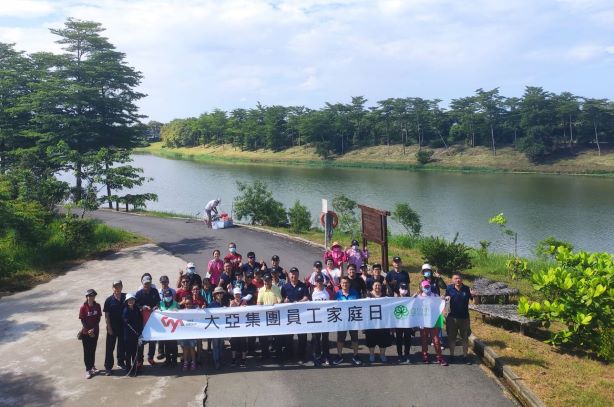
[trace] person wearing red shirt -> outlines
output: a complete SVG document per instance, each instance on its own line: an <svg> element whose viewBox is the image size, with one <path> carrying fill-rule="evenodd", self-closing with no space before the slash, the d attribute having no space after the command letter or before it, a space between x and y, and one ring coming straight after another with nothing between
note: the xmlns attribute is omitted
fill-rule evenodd
<svg viewBox="0 0 614 407"><path fill-rule="evenodd" d="M206 308L206 302L205 300L202 296L200 292L200 288L197 284L192 287L191 293L193 308L200 308L198 309Z"/></svg>
<svg viewBox="0 0 614 407"><path fill-rule="evenodd" d="M242 261L242 255L238 253L236 247L236 243L232 242L231 241L228 245L228 247L229 253L224 257L224 261L227 261L231 263L233 272L237 270L241 267Z"/></svg>
<svg viewBox="0 0 614 407"><path fill-rule="evenodd" d="M176 292L176 301L180 304L182 303L183 299L187 296L191 296L191 292L189 284L189 278L187 277L183 277L185 278L182 278L180 283L180 287Z"/></svg>
<svg viewBox="0 0 614 407"><path fill-rule="evenodd" d="M86 370L86 379L89 379L99 371L95 368L95 356L99 332L99 325L102 314L101 307L95 300L97 293L94 289L88 289L85 294L86 300L80 308L79 315L82 324L81 337L83 346L84 358L84 362Z"/></svg>

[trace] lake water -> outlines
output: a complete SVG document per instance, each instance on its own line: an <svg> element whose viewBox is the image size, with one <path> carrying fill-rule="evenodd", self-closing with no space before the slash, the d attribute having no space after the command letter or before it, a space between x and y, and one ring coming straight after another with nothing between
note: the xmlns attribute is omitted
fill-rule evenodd
<svg viewBox="0 0 614 407"><path fill-rule="evenodd" d="M289 207L298 199L309 208L315 221L320 212L322 198L332 199L335 193L343 193L360 203L391 211L397 202L406 202L420 214L423 226L423 234L441 236L452 239L457 231L461 240L476 247L482 239L493 241L492 250L513 252L513 241L501 236L496 226L488 224L488 219L501 211L508 218L508 227L518 233L519 253L525 255L530 255L536 242L550 235L571 242L578 249L612 252L614 244L614 178L552 175L468 173L362 169L331 169L294 167L215 164L166 159L150 155L135 155L133 164L144 169L144 175L155 179L138 190L158 193L159 201L148 204L148 209L194 214L202 212L205 202L216 197L222 197L222 211L231 212L233 197L238 194L235 181L250 182L257 180L265 181L272 190L275 198ZM401 228L390 219L390 224L394 232L402 232Z"/></svg>

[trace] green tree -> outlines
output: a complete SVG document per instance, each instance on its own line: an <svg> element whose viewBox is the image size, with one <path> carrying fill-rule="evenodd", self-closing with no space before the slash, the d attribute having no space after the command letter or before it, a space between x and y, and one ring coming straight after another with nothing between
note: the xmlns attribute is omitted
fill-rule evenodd
<svg viewBox="0 0 614 407"><path fill-rule="evenodd" d="M290 227L292 231L296 233L300 233L304 231L308 231L311 227L312 223L311 214L306 206L302 205L298 199L294 204L288 211L288 216L290 223Z"/></svg>
<svg viewBox="0 0 614 407"><path fill-rule="evenodd" d="M342 233L356 233L359 229L359 222L356 213L357 202L351 199L344 194L338 194L333 197L332 203L333 209L337 214L339 221L338 226Z"/></svg>
<svg viewBox="0 0 614 407"><path fill-rule="evenodd" d="M436 266L439 270L450 275L455 272L461 272L472 267L472 262L470 254L470 248L462 243L458 242L458 232L450 242L443 238L437 237L427 237L422 240L419 245L424 261Z"/></svg>
<svg viewBox="0 0 614 407"><path fill-rule="evenodd" d="M421 230L422 226L420 217L418 213L414 210L406 203L397 203L392 214L393 221L394 220L406 229L407 233L415 237L420 235Z"/></svg>
<svg viewBox="0 0 614 407"><path fill-rule="evenodd" d="M241 195L234 197L234 209L236 217L240 220L245 219L249 220L252 225L282 226L287 223L287 215L282 203L275 200L266 183L259 181L255 181L252 185L237 181L237 187Z"/></svg>

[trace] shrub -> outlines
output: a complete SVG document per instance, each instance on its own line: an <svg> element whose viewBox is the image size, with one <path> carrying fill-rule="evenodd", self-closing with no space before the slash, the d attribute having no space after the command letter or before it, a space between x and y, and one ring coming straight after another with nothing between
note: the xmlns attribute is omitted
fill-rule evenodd
<svg viewBox="0 0 614 407"><path fill-rule="evenodd" d="M290 227L293 232L298 233L309 230L311 226L312 221L311 214L306 206L302 205L298 199L294 204L288 211L288 215L290 222Z"/></svg>
<svg viewBox="0 0 614 407"><path fill-rule="evenodd" d="M564 247L573 252L573 245L565 241L559 240L552 236L550 236L540 241L536 244L535 251L536 255L543 258L554 257L557 251L558 247Z"/></svg>
<svg viewBox="0 0 614 407"><path fill-rule="evenodd" d="M234 204L235 216L240 220L244 218L249 219L252 225L259 224L259 225L280 226L287 224L287 214L282 203L274 199L266 184L261 181L256 181L250 185L237 181L237 184L240 195L234 198Z"/></svg>
<svg viewBox="0 0 614 407"><path fill-rule="evenodd" d="M397 203L394 210L392 214L392 218L402 226L406 229L407 233L415 237L419 235L422 227L420 217L418 213L411 208L408 204L404 203Z"/></svg>
<svg viewBox="0 0 614 407"><path fill-rule="evenodd" d="M582 252L574 253L566 247L561 246L556 250L555 264L547 269L533 272L531 279L534 289L545 296L543 301L530 301L522 296L518 306L519 314L543 321L547 327L554 321L562 322L565 328L552 333L547 342L556 345L569 345L591 349L604 357L612 357L612 350L606 348L612 344L612 325L614 314L614 258L611 254Z"/></svg>
<svg viewBox="0 0 614 407"><path fill-rule="evenodd" d="M68 214L63 220L60 227L66 246L77 248L87 248L92 243L95 226L95 222L90 219L80 219L74 215Z"/></svg>
<svg viewBox="0 0 614 407"><path fill-rule="evenodd" d="M435 237L430 237L424 238L420 244L420 249L422 253L424 261L436 266L439 270L448 274L455 272L460 272L472 267L472 263L470 253L470 248L462 243L457 242L458 236L458 232L450 243L443 238Z"/></svg>
<svg viewBox="0 0 614 407"><path fill-rule="evenodd" d="M434 153L434 151L426 149L422 149L418 151L417 151L415 155L417 160L419 164L424 165L431 161L431 159Z"/></svg>
<svg viewBox="0 0 614 407"><path fill-rule="evenodd" d="M335 195L332 201L333 210L337 213L339 221L338 227L342 233L348 233L354 236L360 228L358 218L355 212L357 204L355 201L343 194Z"/></svg>

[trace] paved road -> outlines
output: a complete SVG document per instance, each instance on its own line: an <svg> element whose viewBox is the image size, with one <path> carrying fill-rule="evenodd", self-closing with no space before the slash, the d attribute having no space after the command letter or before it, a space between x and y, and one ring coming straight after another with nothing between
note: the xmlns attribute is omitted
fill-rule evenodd
<svg viewBox="0 0 614 407"><path fill-rule="evenodd" d="M453 365L446 367L435 365L409 365L402 366L375 364L370 366L354 367L347 364L332 368L301 367L294 365L277 366L273 365L260 366L256 361L249 359L247 370L235 371L227 368L218 372L209 371L207 377L206 406L309 406L314 405L391 406L423 406L446 405L479 407L512 406L516 405L493 378L486 374L480 365ZM310 270L314 259L320 258L322 250L282 238L239 227L221 230L208 230L200 223L188 223L184 220L153 218L110 212L98 211L93 215L109 224L126 229L148 237L165 249L187 261L194 261L199 267L205 265L213 249L220 248L223 253L228 241L236 241L239 252L254 251L258 258L270 259L272 254L278 254L284 267L298 266L303 276ZM361 353L366 361L367 348L361 344ZM389 347L388 354L394 355L393 347Z"/></svg>

